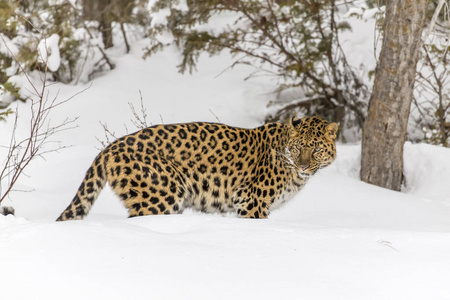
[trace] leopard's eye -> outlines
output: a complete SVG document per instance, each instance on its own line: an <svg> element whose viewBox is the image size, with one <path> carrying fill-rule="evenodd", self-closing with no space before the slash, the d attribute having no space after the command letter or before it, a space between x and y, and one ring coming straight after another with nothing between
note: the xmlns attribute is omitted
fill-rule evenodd
<svg viewBox="0 0 450 300"><path fill-rule="evenodd" d="M312 151L315 153L317 153L321 151L323 149L319 146L318 146Z"/></svg>

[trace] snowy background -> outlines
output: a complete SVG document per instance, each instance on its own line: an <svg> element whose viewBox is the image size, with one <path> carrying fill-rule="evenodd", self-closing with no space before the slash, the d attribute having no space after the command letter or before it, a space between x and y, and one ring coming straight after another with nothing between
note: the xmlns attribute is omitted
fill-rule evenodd
<svg viewBox="0 0 450 300"><path fill-rule="evenodd" d="M405 170L406 184L402 192L392 192L359 181L360 145L338 144L338 158L332 166L316 175L296 197L264 220L245 220L232 216L210 215L189 211L181 215L144 217L129 219L119 199L106 187L85 220L56 223L55 220L72 199L87 169L98 152L104 137L103 122L118 136L136 131L128 102L139 108L141 95L152 124L195 121L218 121L240 127L255 127L261 125L268 110L267 103L275 98L273 91L277 83L262 77L244 81L250 70L243 66L228 70L233 61L227 53L213 57L201 56L198 72L191 75L180 75L175 68L179 61L179 52L171 47L145 61L141 58L148 41L137 40L132 43L132 51L125 56L123 47L117 47L107 52L116 62L116 69L86 84L72 85L54 84L49 89L49 99L56 96L62 101L87 88L83 93L52 111L51 122L56 125L67 118L77 118L76 128L56 134L54 140L71 147L33 161L16 188L27 192L15 192L1 205L13 205L17 216L0 216L0 299L318 299L450 299L450 149L421 144L405 146ZM355 67L364 62L366 66L374 65L373 45L370 41L374 26L364 20L355 21L353 35L344 36L343 43ZM27 134L29 106L17 102L21 116L17 134L19 138ZM1 123L0 145L8 145L13 118L9 118L7 123ZM56 67L58 60L53 49L52 67ZM23 78L20 82L23 88L31 89ZM0 148L0 157L4 157L6 149ZM33 76L34 84L39 85L38 76Z"/></svg>

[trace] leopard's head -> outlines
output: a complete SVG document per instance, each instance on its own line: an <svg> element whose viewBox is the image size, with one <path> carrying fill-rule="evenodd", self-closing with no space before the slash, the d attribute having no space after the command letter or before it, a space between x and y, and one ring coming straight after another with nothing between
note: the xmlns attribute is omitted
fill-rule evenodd
<svg viewBox="0 0 450 300"><path fill-rule="evenodd" d="M288 158L289 162L297 171L301 176L309 176L321 169L331 164L336 159L336 147L335 142L338 125L335 123L329 123L319 117L314 116L300 119L292 118L288 124L289 140L287 144L285 156Z"/></svg>

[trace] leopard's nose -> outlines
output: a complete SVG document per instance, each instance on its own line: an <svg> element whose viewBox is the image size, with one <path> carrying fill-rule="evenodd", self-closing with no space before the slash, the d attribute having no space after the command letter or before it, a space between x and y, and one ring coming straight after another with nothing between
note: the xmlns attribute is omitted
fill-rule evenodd
<svg viewBox="0 0 450 300"><path fill-rule="evenodd" d="M307 150L303 150L301 154L300 153L299 162L299 166L302 168L306 168L310 165L311 161L311 159L312 151L308 149Z"/></svg>

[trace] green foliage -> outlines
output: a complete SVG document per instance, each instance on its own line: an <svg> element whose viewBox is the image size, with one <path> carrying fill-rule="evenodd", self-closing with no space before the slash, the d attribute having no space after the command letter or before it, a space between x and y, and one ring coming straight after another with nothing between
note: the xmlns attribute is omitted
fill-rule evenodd
<svg viewBox="0 0 450 300"><path fill-rule="evenodd" d="M4 111L0 111L0 122L2 122L6 121L6 119L9 115L15 113L10 109L8 109Z"/></svg>
<svg viewBox="0 0 450 300"><path fill-rule="evenodd" d="M344 127L361 126L364 118L365 104L368 97L368 90L364 84L352 71L339 44L338 33L344 30L352 30L348 22L337 22L337 8L333 0L293 1L287 0L270 1L262 0L235 0L187 1L187 7L183 7L178 1L161 0L156 2L153 11L154 15L163 12L167 17L166 21L153 27L151 33L151 42L147 55L151 54L167 45L159 37L169 32L174 38L173 43L182 49L182 59L178 69L181 73L194 71L200 54L205 52L213 55L225 50L240 56L236 63L253 65L260 71L277 76L280 80L279 90L294 88L301 88L306 97L288 110L281 109L269 120L277 120L286 118L300 110L305 113L304 109L315 112L323 117L342 122ZM213 21L224 14L236 16L234 21L220 28ZM335 112L345 110L344 114Z"/></svg>
<svg viewBox="0 0 450 300"><path fill-rule="evenodd" d="M20 88L16 87L16 85L12 83L8 82L1 84L0 86L0 90L2 94L6 92L18 99L20 99L20 93L19 95Z"/></svg>
<svg viewBox="0 0 450 300"><path fill-rule="evenodd" d="M12 58L2 53L0 53L0 84L5 83L9 77L8 76L6 73L6 69L10 67L12 62Z"/></svg>
<svg viewBox="0 0 450 300"><path fill-rule="evenodd" d="M57 71L53 71L53 79L59 81L67 83L72 81L74 78L73 70L80 56L81 51L79 48L82 42L74 37L74 29L78 26L78 21L71 5L67 2L57 2L54 4L50 4L46 1L40 0L32 4L40 8L33 7L32 12L27 16L30 18L25 21L30 28L31 38L22 42L19 46L19 52L17 56L17 60L25 70L45 70L44 65L39 62L39 55L36 55L39 41L56 33L60 37L59 44L59 48L61 59L61 64Z"/></svg>
<svg viewBox="0 0 450 300"><path fill-rule="evenodd" d="M97 1L33 0L1 0L0 5L0 84L6 84L11 76L20 75L24 72L40 73L40 79L46 73L47 79L67 83L89 80L94 73L111 69L115 66L109 59L104 51L105 45L101 43L103 10L113 17L112 22L117 22L121 24L113 24L108 33L112 37L119 27L126 43L126 29L135 30L140 34L143 30L138 28L148 26L149 20L146 8L146 0L120 0L112 2L108 0ZM38 50L39 43L55 34L59 37L58 47L60 58L60 63L57 70L49 70L46 66L46 62L42 62ZM89 9L89 5L101 2L107 5L100 10ZM82 15L83 8L90 18L88 23ZM123 22L130 23L126 28Z"/></svg>
<svg viewBox="0 0 450 300"><path fill-rule="evenodd" d="M18 23L16 17L14 17L14 12L17 6L16 2L12 1L0 1L0 35L4 36L8 40L13 37L17 35L16 28ZM0 84L5 83L9 77L6 71L12 65L12 60L11 56L7 54L7 49L4 49L4 51L0 51ZM5 47L0 47L1 49ZM1 38L0 42L2 42Z"/></svg>
<svg viewBox="0 0 450 300"><path fill-rule="evenodd" d="M16 33L16 28L18 24L17 18L15 16L14 18L15 12L16 7L17 9L17 3L14 1L6 1L2 0L1 2L0 0L0 32L2 33L9 38L15 37Z"/></svg>
<svg viewBox="0 0 450 300"><path fill-rule="evenodd" d="M7 50L0 54L0 84L3 84L3 89L7 91L18 99L20 99L20 91L17 87L13 87L8 81L9 77L19 74L24 71L45 70L44 65L39 62L39 56L37 53L37 48L39 41L55 33L60 36L60 54L62 63L59 69L52 74L54 79L64 82L69 82L73 80L73 76L70 71L76 63L80 53L79 48L80 42L73 37L73 29L77 20L75 19L72 7L67 2L55 1L50 4L45 0L37 0L35 1L2 1L0 5L0 34L3 38L0 42L3 43L6 37L9 42L9 47L2 47ZM10 49L12 45L15 49ZM7 46L6 43L1 46Z"/></svg>
<svg viewBox="0 0 450 300"><path fill-rule="evenodd" d="M33 71L37 69L38 67L37 58L38 60L37 49L37 45L36 41L32 40L26 40L28 41L23 41L20 45L19 51L16 56L17 62L21 65L24 70L28 70ZM16 71L19 72L19 70Z"/></svg>

